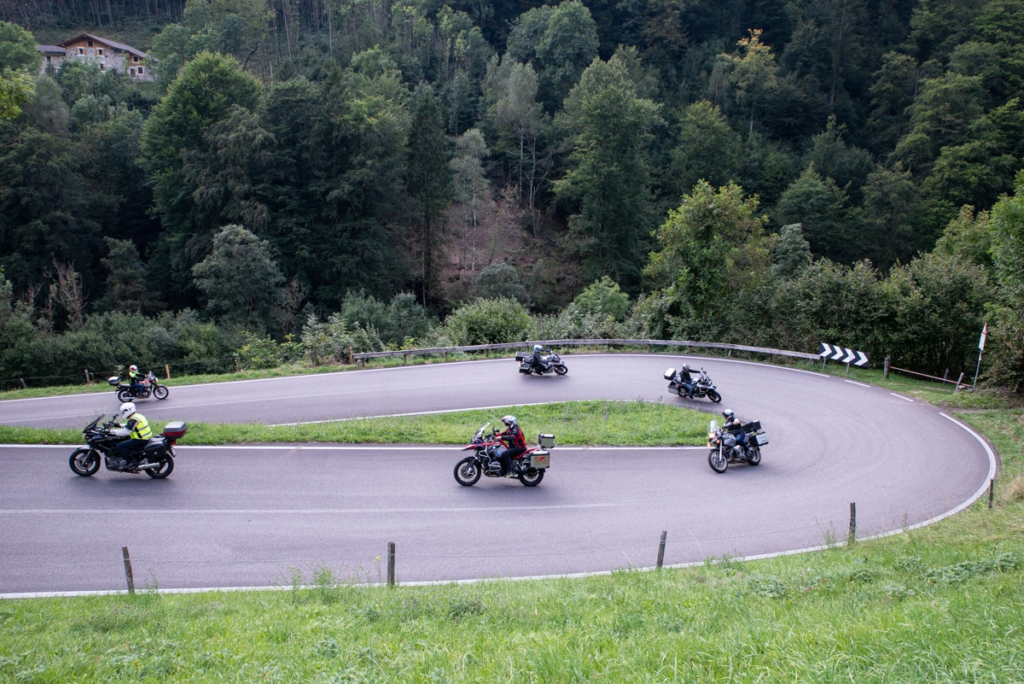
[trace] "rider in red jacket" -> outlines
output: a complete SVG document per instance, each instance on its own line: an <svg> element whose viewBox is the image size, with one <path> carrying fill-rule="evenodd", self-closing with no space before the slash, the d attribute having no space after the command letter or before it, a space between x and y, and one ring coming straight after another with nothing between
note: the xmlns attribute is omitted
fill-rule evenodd
<svg viewBox="0 0 1024 684"><path fill-rule="evenodd" d="M526 450L526 444L525 439L515 416L508 415L502 418L502 422L505 424L507 429L503 432L497 435L500 440L506 444L508 448L501 454L502 466L502 474L508 477L512 475L512 459L521 456Z"/></svg>

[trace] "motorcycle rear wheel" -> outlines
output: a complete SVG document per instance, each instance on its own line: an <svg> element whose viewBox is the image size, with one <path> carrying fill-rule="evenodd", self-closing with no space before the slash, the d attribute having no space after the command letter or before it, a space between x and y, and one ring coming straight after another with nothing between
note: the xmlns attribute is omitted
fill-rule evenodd
<svg viewBox="0 0 1024 684"><path fill-rule="evenodd" d="M710 467L717 473L725 473L728 467L728 459L722 451L718 449L714 449L710 451L708 459Z"/></svg>
<svg viewBox="0 0 1024 684"><path fill-rule="evenodd" d="M122 389L117 391L117 397L122 403L131 401L133 397L129 389Z"/></svg>
<svg viewBox="0 0 1024 684"><path fill-rule="evenodd" d="M161 400L166 399L169 393L169 391L166 387L158 385L153 390L153 395L156 399Z"/></svg>
<svg viewBox="0 0 1024 684"><path fill-rule="evenodd" d="M530 468L524 473L520 474L519 479L524 486L531 487L537 486L543 479L545 470L541 469Z"/></svg>
<svg viewBox="0 0 1024 684"><path fill-rule="evenodd" d="M170 475L174 467L173 459L169 456L164 456L161 461L159 468L150 468L146 469L146 474L153 479L163 479Z"/></svg>
<svg viewBox="0 0 1024 684"><path fill-rule="evenodd" d="M752 466L757 466L761 461L761 456L760 451L758 447L753 447L748 449L747 453L746 458L747 463Z"/></svg>
<svg viewBox="0 0 1024 684"><path fill-rule="evenodd" d="M471 457L467 457L456 464L454 471L454 476L457 482L463 486L472 486L481 478L481 470L475 458Z"/></svg>
<svg viewBox="0 0 1024 684"><path fill-rule="evenodd" d="M557 375L562 376L568 373L567 367L563 365L559 365L554 367L554 369Z"/></svg>
<svg viewBox="0 0 1024 684"><path fill-rule="evenodd" d="M83 448L79 448L69 457L69 465L72 471L79 476L88 477L96 473L100 465L100 460L98 455L93 449Z"/></svg>
<svg viewBox="0 0 1024 684"><path fill-rule="evenodd" d="M714 403L721 403L722 399L721 395L715 390L708 390L707 397Z"/></svg>

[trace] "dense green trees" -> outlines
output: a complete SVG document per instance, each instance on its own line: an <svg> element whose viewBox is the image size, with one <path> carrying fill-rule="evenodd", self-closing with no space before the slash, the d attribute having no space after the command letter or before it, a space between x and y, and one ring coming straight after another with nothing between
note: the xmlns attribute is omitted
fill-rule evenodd
<svg viewBox="0 0 1024 684"><path fill-rule="evenodd" d="M992 355L1001 379L1018 377L1012 236L1014 176L1024 165L1024 20L1022 0L945 0L882 4L868 0L680 2L666 0L529 2L177 0L156 3L28 0L0 14L38 33L0 22L0 259L14 304L39 334L89 328L89 317L196 310L228 331L244 326L281 336L307 325L312 339L355 339L368 348L451 334L426 322L480 298L508 297L547 314L536 330L609 336L627 331L806 347L825 334L899 355L933 372L963 362L964 339L935 321L943 307L964 330L981 325L984 309L1008 355ZM234 321L209 292L210 274L194 268L212 257L216 234L231 224L243 225L278 270L270 304ZM75 59L41 77L35 44L78 29L99 33L116 28L116 37L153 53L159 81L145 84ZM864 310L829 310L823 292L843 293ZM593 303L618 298L633 302L628 314ZM404 328L391 319L403 314L423 323ZM914 334L934 340L917 352L910 341Z"/></svg>

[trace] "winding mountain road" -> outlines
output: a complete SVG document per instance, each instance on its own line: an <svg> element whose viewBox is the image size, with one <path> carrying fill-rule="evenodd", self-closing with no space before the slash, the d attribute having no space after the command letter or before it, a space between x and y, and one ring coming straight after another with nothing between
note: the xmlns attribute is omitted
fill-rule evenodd
<svg viewBox="0 0 1024 684"><path fill-rule="evenodd" d="M337 576L378 582L387 541L397 542L397 579L412 582L587 573L654 564L661 530L668 531L665 564L695 563L712 556L751 556L805 549L847 536L850 502L857 502L859 536L896 531L958 511L981 494L997 467L991 448L969 428L930 405L872 386L800 368L786 368L726 359L660 354L566 355L570 373L564 377L520 376L513 361L502 359L179 387L164 402L139 402L149 419L277 424L585 399L656 400L705 409L733 408L742 419L760 419L771 438L759 467L733 466L722 476L707 467L707 448L555 448L551 468L540 487L526 488L514 480L484 478L473 488L459 487L451 473L462 452L447 446L297 445L217 447L178 446L175 472L164 481L102 471L90 478L75 477L66 464L72 447L0 446L0 595L123 589L122 545L130 547L137 585L157 583L161 589L290 585L293 566L309 575L315 566L330 566ZM45 427L82 426L99 413L113 413L119 404L112 393L0 402L0 424ZM707 369L726 399L718 406L668 396L662 372L684 360ZM546 426L524 425L530 437Z"/></svg>

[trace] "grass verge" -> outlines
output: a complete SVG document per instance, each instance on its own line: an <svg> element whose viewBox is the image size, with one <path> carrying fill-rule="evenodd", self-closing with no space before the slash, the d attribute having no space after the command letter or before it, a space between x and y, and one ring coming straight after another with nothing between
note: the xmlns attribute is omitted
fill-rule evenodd
<svg viewBox="0 0 1024 684"><path fill-rule="evenodd" d="M236 444L312 442L453 444L466 443L482 424L489 422L498 427L500 417L510 413L516 415L528 439L533 441L539 432L554 433L560 445L624 445L645 446L705 444L709 415L702 412L659 403L653 404L637 401L599 401L595 400L465 411L419 416L371 418L324 423L274 427L258 424L190 424L188 434L179 444ZM78 444L82 441L81 428L53 429L0 426L0 444ZM162 431L164 423L153 421L155 431Z"/></svg>
<svg viewBox="0 0 1024 684"><path fill-rule="evenodd" d="M1024 623L1024 479L1024 424L1019 411L995 410L964 416L1001 450L1003 468L993 511L981 500L965 512L933 526L897 536L817 553L744 563L723 559L694 568L650 572L622 571L594 578L391 589L364 586L368 576L352 569L319 567L307 578L297 572L282 584L291 591L166 596L152 591L131 596L38 599L0 603L0 681L51 682L165 681L442 682L811 682L1020 682Z"/></svg>

